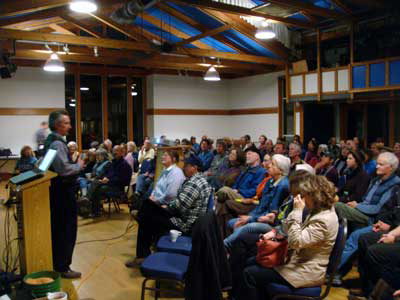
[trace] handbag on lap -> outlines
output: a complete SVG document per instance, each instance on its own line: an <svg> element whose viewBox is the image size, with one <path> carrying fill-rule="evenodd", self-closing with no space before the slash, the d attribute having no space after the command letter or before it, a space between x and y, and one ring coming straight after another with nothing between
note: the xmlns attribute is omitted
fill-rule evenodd
<svg viewBox="0 0 400 300"><path fill-rule="evenodd" d="M269 268L275 267L284 264L287 256L288 250L288 243L287 238L281 235L277 235L276 238L266 240L262 239L257 242L257 251L256 260L258 264L264 267Z"/></svg>

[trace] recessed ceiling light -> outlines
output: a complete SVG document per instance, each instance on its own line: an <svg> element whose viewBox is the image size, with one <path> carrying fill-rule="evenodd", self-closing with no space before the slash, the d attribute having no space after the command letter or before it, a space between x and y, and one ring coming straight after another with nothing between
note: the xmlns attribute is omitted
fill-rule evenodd
<svg viewBox="0 0 400 300"><path fill-rule="evenodd" d="M94 0L72 0L69 5L70 9L76 12L83 13L91 13L97 10L97 5Z"/></svg>
<svg viewBox="0 0 400 300"><path fill-rule="evenodd" d="M89 89L89 87L80 87L80 90L83 91L88 91Z"/></svg>

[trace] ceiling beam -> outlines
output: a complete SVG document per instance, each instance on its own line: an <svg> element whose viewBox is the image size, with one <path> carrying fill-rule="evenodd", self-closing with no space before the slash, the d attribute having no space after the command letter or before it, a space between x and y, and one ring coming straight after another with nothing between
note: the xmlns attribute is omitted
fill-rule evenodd
<svg viewBox="0 0 400 300"><path fill-rule="evenodd" d="M346 14L351 15L352 15L353 12L352 11L342 0L331 0L331 2L345 12Z"/></svg>
<svg viewBox="0 0 400 300"><path fill-rule="evenodd" d="M196 7L203 9L207 9L216 10L221 12L234 14L238 15L249 16L256 16L261 17L278 22L291 26L305 28L314 28L315 24L301 21L293 19L274 16L266 14L261 12L257 12L247 8L236 6L231 5L218 2L215 2L211 0L199 0L201 1L193 0L171 0L172 2L183 5L188 5Z"/></svg>
<svg viewBox="0 0 400 300"><path fill-rule="evenodd" d="M50 24L49 27L53 29L55 32L63 34L75 36L76 35L72 32L66 29L59 25L55 24Z"/></svg>
<svg viewBox="0 0 400 300"><path fill-rule="evenodd" d="M32 20L25 22L18 23L10 25L8 25L2 28L8 29L23 30L36 30L42 28L47 27L52 24L58 24L66 22L59 17L51 17L51 18Z"/></svg>
<svg viewBox="0 0 400 300"><path fill-rule="evenodd" d="M19 23L25 22L33 20L46 19L51 17L55 17L60 15L64 12L64 8L60 8L56 7L58 8L54 8L41 11L27 15L14 17L1 20L0 21L0 27L2 27L14 24Z"/></svg>
<svg viewBox="0 0 400 300"><path fill-rule="evenodd" d="M67 0L40 0L42 1L22 0L18 1L12 0L2 0L0 4L0 17L7 16L13 16L26 13L35 12L43 10L62 6L66 5L71 1Z"/></svg>
<svg viewBox="0 0 400 300"><path fill-rule="evenodd" d="M234 29L251 39L258 44L265 48L269 50L276 55L283 58L288 58L289 54L289 49L285 48L278 40L274 39L268 41L264 41L255 38L256 28L239 17L235 15L228 14L213 10L203 9L204 12L223 23L229 25Z"/></svg>
<svg viewBox="0 0 400 300"><path fill-rule="evenodd" d="M63 62L87 63L94 64L98 64L115 65L135 67L168 69L187 70L206 72L210 66L206 64L197 64L182 62L172 62L165 59L161 60L152 59L135 61L132 57L111 56L102 56L96 57L92 55L70 54L59 54L58 55ZM21 50L17 49L14 58L19 59L28 59L41 60L45 61L49 58L49 54L47 53L36 52L35 50ZM245 73L251 70L250 68L236 68L236 69L229 67L219 67L217 72L224 73ZM271 68L267 68L263 71L267 72L271 70Z"/></svg>
<svg viewBox="0 0 400 300"><path fill-rule="evenodd" d="M320 7L314 5L310 3L298 0L267 0L268 2L279 6L292 8L307 12L313 15L319 16L327 18L334 18L332 19L342 18L343 16L344 15L333 10Z"/></svg>
<svg viewBox="0 0 400 300"><path fill-rule="evenodd" d="M34 32L6 29L0 29L0 39L25 40L32 41L53 42L66 43L70 45L95 46L104 48L133 50L146 51L150 52L154 50L153 46L143 43L111 39L76 36L57 34L49 34ZM180 48L173 51L172 53L205 57L214 57L222 59L232 60L271 65L277 65L282 66L286 65L286 61L263 56L231 53L205 49Z"/></svg>
<svg viewBox="0 0 400 300"><path fill-rule="evenodd" d="M209 30L197 35L192 37L185 40L183 40L175 44L175 46L183 46L187 44L189 44L195 41L209 36L213 36L220 33L228 30L232 28L231 27L230 25L224 25L217 28Z"/></svg>
<svg viewBox="0 0 400 300"><path fill-rule="evenodd" d="M158 2L157 7L167 13L181 21L186 23L201 32L209 31L207 30L211 29L207 27L200 23L199 23L183 14L179 12L170 6L164 3L159 3ZM224 44L233 50L239 53L246 53L247 49L241 47L241 46L237 45L221 34L216 34L218 35L213 36L213 38Z"/></svg>
<svg viewBox="0 0 400 300"><path fill-rule="evenodd" d="M163 22L163 20L161 20L153 16L146 13L141 13L140 16L142 18L146 21L151 23L159 28L176 36L183 39L187 39L191 37L190 36L174 27L167 23ZM198 41L194 41L192 44L202 49L213 49L212 47L202 42Z"/></svg>
<svg viewBox="0 0 400 300"><path fill-rule="evenodd" d="M71 17L65 13L61 15L61 18L65 20L66 22L70 23L81 30L86 32L94 37L99 38L103 37L102 36L102 35L98 33L91 29L87 26L81 22Z"/></svg>
<svg viewBox="0 0 400 300"><path fill-rule="evenodd" d="M88 14L90 15L97 20L111 28L127 36L128 37L137 41L144 41L148 42L146 38L136 32L131 30L132 26L126 25L121 25L117 23L110 18L103 14L96 12L92 13Z"/></svg>

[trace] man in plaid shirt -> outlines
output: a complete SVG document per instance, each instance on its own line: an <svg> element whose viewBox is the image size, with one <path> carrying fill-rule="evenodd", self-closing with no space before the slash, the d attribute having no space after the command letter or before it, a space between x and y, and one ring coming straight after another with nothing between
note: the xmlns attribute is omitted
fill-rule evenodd
<svg viewBox="0 0 400 300"><path fill-rule="evenodd" d="M207 182L204 176L198 172L202 166L202 162L194 154L184 160L184 173L187 178L178 191L177 197L169 202L169 204L160 206L157 202L148 201L149 205L142 207L138 220L139 225L137 238L136 259L126 263L127 268L136 266L142 262L144 258L151 254L150 248L152 243L158 239L162 235L172 229L176 229L186 234L189 234L194 224L199 216L206 213L208 201L212 192L212 188Z"/></svg>

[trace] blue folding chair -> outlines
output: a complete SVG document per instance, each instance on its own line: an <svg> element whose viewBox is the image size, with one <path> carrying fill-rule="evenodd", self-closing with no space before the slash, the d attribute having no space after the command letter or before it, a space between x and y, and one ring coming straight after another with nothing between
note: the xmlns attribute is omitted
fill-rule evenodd
<svg viewBox="0 0 400 300"><path fill-rule="evenodd" d="M158 241L156 246L157 250L157 251L181 254L189 256L192 248L192 238L189 236L179 236L176 242L171 242L170 237L169 235L163 235ZM209 198L207 206L207 212L212 211L214 207L214 190L212 190L212 191Z"/></svg>
<svg viewBox="0 0 400 300"><path fill-rule="evenodd" d="M299 288L293 288L285 285L272 283L268 284L268 290L271 295L274 295L273 300L278 299L311 299L315 300L319 299L323 299L327 297L330 291L332 284L333 277L336 273L338 265L340 261L344 247L347 236L347 219L342 219L339 224L339 229L334 246L330 255L329 262L327 269L327 274L329 278L326 288L321 296L322 286Z"/></svg>

